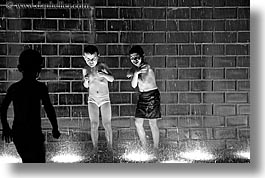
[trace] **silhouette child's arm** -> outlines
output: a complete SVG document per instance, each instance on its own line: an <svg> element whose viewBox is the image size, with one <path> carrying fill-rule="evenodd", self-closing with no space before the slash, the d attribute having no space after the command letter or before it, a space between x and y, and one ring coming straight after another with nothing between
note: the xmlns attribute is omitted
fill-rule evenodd
<svg viewBox="0 0 265 178"><path fill-rule="evenodd" d="M42 99L45 111L46 111L49 121L50 120L53 130L52 129L53 136L54 138L58 138L60 137L60 133L58 129L58 125L56 117L56 114L53 106L50 100L47 87L45 85L45 91L43 93Z"/></svg>
<svg viewBox="0 0 265 178"><path fill-rule="evenodd" d="M2 122L3 131L2 140L4 140L8 143L12 141L12 135L11 131L12 132L7 120L7 111L12 99L10 90L8 90L6 95L2 103L0 111L1 113L1 124Z"/></svg>

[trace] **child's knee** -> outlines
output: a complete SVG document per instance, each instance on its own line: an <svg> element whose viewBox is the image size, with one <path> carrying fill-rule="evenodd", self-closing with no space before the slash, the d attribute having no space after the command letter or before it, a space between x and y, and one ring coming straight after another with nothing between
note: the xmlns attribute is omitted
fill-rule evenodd
<svg viewBox="0 0 265 178"><path fill-rule="evenodd" d="M149 123L150 127L155 128L157 127L157 123L156 120L150 120Z"/></svg>
<svg viewBox="0 0 265 178"><path fill-rule="evenodd" d="M103 122L102 123L103 127L106 129L111 129L111 122L109 121L105 121Z"/></svg>
<svg viewBox="0 0 265 178"><path fill-rule="evenodd" d="M97 121L92 121L91 124L91 128L94 129L98 129L99 126L99 122Z"/></svg>

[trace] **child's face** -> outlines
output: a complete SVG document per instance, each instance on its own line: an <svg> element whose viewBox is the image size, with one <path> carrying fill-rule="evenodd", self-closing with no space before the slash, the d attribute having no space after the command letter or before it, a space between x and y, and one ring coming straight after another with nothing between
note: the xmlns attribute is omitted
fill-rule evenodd
<svg viewBox="0 0 265 178"><path fill-rule="evenodd" d="M130 59L133 65L137 66L135 67L140 67L142 61L142 57L140 57L140 55L136 53L132 53L131 55L130 53Z"/></svg>
<svg viewBox="0 0 265 178"><path fill-rule="evenodd" d="M96 66L97 62L98 62L98 58L99 58L98 54L96 52L92 54L88 53L84 53L83 58L84 56L84 59L88 66L92 67L91 68Z"/></svg>

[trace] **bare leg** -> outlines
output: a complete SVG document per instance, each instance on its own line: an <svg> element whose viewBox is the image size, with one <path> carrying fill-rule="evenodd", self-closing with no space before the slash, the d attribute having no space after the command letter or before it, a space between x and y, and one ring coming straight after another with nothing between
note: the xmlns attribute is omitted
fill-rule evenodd
<svg viewBox="0 0 265 178"><path fill-rule="evenodd" d="M105 130L105 136L107 140L108 144L108 146L111 150L112 148L112 136L111 119L111 105L108 101L108 103L106 103L101 106L101 109L102 123Z"/></svg>
<svg viewBox="0 0 265 178"><path fill-rule="evenodd" d="M93 103L88 103L88 108L90 120L91 126L91 137L94 149L97 149L98 143L98 135L99 119L99 109L97 105Z"/></svg>
<svg viewBox="0 0 265 178"><path fill-rule="evenodd" d="M159 139L159 129L157 125L157 120L155 119L151 119L150 118L149 123L151 129L153 140L154 148L157 149L158 149Z"/></svg>
<svg viewBox="0 0 265 178"><path fill-rule="evenodd" d="M135 118L135 124L137 129L138 135L139 137L143 148L146 148L147 147L146 136L143 125L144 119L142 118Z"/></svg>

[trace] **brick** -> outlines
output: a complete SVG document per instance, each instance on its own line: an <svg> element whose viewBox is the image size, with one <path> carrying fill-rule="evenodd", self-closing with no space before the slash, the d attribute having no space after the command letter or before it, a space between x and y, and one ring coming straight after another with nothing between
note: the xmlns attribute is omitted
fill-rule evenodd
<svg viewBox="0 0 265 178"><path fill-rule="evenodd" d="M197 20L179 20L179 31L201 31L201 21Z"/></svg>
<svg viewBox="0 0 265 178"><path fill-rule="evenodd" d="M116 117L114 118L120 118L120 109L119 105L115 105L111 104L112 118Z"/></svg>
<svg viewBox="0 0 265 178"><path fill-rule="evenodd" d="M120 36L120 39L121 43L139 43L143 42L143 34L138 32L122 32Z"/></svg>
<svg viewBox="0 0 265 178"><path fill-rule="evenodd" d="M249 43L250 41L250 32L238 32L238 42L241 43Z"/></svg>
<svg viewBox="0 0 265 178"><path fill-rule="evenodd" d="M82 33L76 32L78 33L72 33L71 38L71 42L74 43L95 43L95 34L91 33L90 34L86 33Z"/></svg>
<svg viewBox="0 0 265 178"><path fill-rule="evenodd" d="M55 81L57 82L48 82L47 85L49 92L70 92L70 82L65 82L59 81L61 82Z"/></svg>
<svg viewBox="0 0 265 178"><path fill-rule="evenodd" d="M240 0L225 0L225 5L228 6L250 6L250 1Z"/></svg>
<svg viewBox="0 0 265 178"><path fill-rule="evenodd" d="M82 21L80 20L59 20L59 30L66 31L78 31L82 30Z"/></svg>
<svg viewBox="0 0 265 178"><path fill-rule="evenodd" d="M144 43L165 43L166 41L166 33L159 33L155 32L157 33L144 33Z"/></svg>
<svg viewBox="0 0 265 178"><path fill-rule="evenodd" d="M250 21L248 20L226 20L226 31L249 31L250 29Z"/></svg>
<svg viewBox="0 0 265 178"><path fill-rule="evenodd" d="M142 11L141 13L142 9L140 8L120 8L120 18L125 19L137 19L142 18Z"/></svg>
<svg viewBox="0 0 265 178"><path fill-rule="evenodd" d="M82 46L80 45L59 45L59 55L81 55L83 53L82 50Z"/></svg>
<svg viewBox="0 0 265 178"><path fill-rule="evenodd" d="M226 45L226 54L229 55L249 55L250 47L249 45L233 44L234 45L230 44L232 45Z"/></svg>
<svg viewBox="0 0 265 178"><path fill-rule="evenodd" d="M214 35L214 42L217 43L236 43L237 41L237 33L233 32L215 32Z"/></svg>
<svg viewBox="0 0 265 178"><path fill-rule="evenodd" d="M59 70L59 76L61 80L81 80L82 78L82 71L80 70L76 70L66 69L64 70Z"/></svg>
<svg viewBox="0 0 265 178"><path fill-rule="evenodd" d="M19 42L20 37L20 33L18 32L0 32L0 40L1 44L3 42L12 42L10 43L15 42Z"/></svg>
<svg viewBox="0 0 265 178"><path fill-rule="evenodd" d="M87 31L95 30L96 31L106 31L107 29L106 24L107 24L106 20L94 19L96 20L86 20L83 22L84 26L84 30Z"/></svg>
<svg viewBox="0 0 265 178"><path fill-rule="evenodd" d="M7 58L5 57L0 57L0 68L7 68L8 67L7 62Z"/></svg>
<svg viewBox="0 0 265 178"><path fill-rule="evenodd" d="M5 44L0 44L0 55L6 55L7 53L7 45Z"/></svg>
<svg viewBox="0 0 265 178"><path fill-rule="evenodd" d="M242 91L249 91L250 89L250 81L238 81L237 88L237 90Z"/></svg>
<svg viewBox="0 0 265 178"><path fill-rule="evenodd" d="M91 8L87 8L85 9L71 9L71 18L75 18L82 19L80 18L87 19L92 19L93 17L93 9Z"/></svg>
<svg viewBox="0 0 265 178"><path fill-rule="evenodd" d="M153 69L157 67L157 68L161 68L165 67L165 63L166 63L165 57L145 57L145 61L149 64L150 64L151 68L153 68Z"/></svg>
<svg viewBox="0 0 265 178"><path fill-rule="evenodd" d="M188 105L167 105L166 110L166 114L167 116L174 115L189 115L190 113L190 106Z"/></svg>
<svg viewBox="0 0 265 178"><path fill-rule="evenodd" d="M70 16L70 9L46 9L46 17L49 18L69 18Z"/></svg>
<svg viewBox="0 0 265 178"><path fill-rule="evenodd" d="M226 102L229 103L247 103L248 101L248 94L246 93L226 93Z"/></svg>
<svg viewBox="0 0 265 178"><path fill-rule="evenodd" d="M62 105L77 105L82 104L82 95L80 94L60 94L59 97L59 104Z"/></svg>
<svg viewBox="0 0 265 178"><path fill-rule="evenodd" d="M201 53L201 45L197 45L193 44L194 45L179 45L179 55L201 55L202 51Z"/></svg>
<svg viewBox="0 0 265 178"><path fill-rule="evenodd" d="M225 98L223 93L204 93L203 96L203 102L206 103L224 103L224 100Z"/></svg>
<svg viewBox="0 0 265 178"><path fill-rule="evenodd" d="M131 21L127 20L108 20L108 31L128 31L132 29ZM103 26L102 24L101 26ZM102 27L101 29L103 29Z"/></svg>
<svg viewBox="0 0 265 178"><path fill-rule="evenodd" d="M234 105L215 105L214 108L214 114L220 116L224 116L235 115L236 113L236 109Z"/></svg>
<svg viewBox="0 0 265 178"><path fill-rule="evenodd" d="M95 1L87 0L83 0L83 3L90 4L93 6L106 6L107 4L106 5L107 1L105 0L99 0Z"/></svg>
<svg viewBox="0 0 265 178"><path fill-rule="evenodd" d="M42 69L41 73L40 74L40 79L43 80L58 80L58 70L52 70Z"/></svg>
<svg viewBox="0 0 265 178"><path fill-rule="evenodd" d="M178 0L168 0L168 6L171 7L169 6L176 7L178 6Z"/></svg>
<svg viewBox="0 0 265 178"><path fill-rule="evenodd" d="M212 84L213 86L212 81L205 81L201 80L203 81L191 81L191 91L211 91L213 87L212 88Z"/></svg>
<svg viewBox="0 0 265 178"><path fill-rule="evenodd" d="M7 71L5 70L0 70L0 75L1 73L0 78L1 82L3 80L7 80Z"/></svg>
<svg viewBox="0 0 265 178"><path fill-rule="evenodd" d="M180 118L179 116L178 123L178 127L202 127L202 118L200 117L185 117L181 116Z"/></svg>
<svg viewBox="0 0 265 178"><path fill-rule="evenodd" d="M144 8L143 11L143 18L152 19L166 19L166 8Z"/></svg>
<svg viewBox="0 0 265 178"><path fill-rule="evenodd" d="M162 92L160 93L161 97L161 104L173 104L178 103L178 93L166 93Z"/></svg>
<svg viewBox="0 0 265 178"><path fill-rule="evenodd" d="M129 128L131 124L131 122L130 118L114 118L116 119L112 119L112 124L111 122L112 127L121 128Z"/></svg>
<svg viewBox="0 0 265 178"><path fill-rule="evenodd" d="M119 58L117 57L107 57L109 56L105 57L101 56L99 60L99 61L104 63L110 68L118 68L119 66Z"/></svg>
<svg viewBox="0 0 265 178"><path fill-rule="evenodd" d="M155 54L158 55L172 55L177 54L177 46L175 45L156 45L155 48Z"/></svg>
<svg viewBox="0 0 265 178"><path fill-rule="evenodd" d="M132 92L136 90L132 88L131 85L131 81L120 81L120 91L123 92L127 92L131 91Z"/></svg>
<svg viewBox="0 0 265 178"><path fill-rule="evenodd" d="M26 17L27 18L44 18L44 9L20 9L20 17L22 18Z"/></svg>
<svg viewBox="0 0 265 178"><path fill-rule="evenodd" d="M212 60L212 57L191 57L191 67L212 67L212 62L213 64Z"/></svg>
<svg viewBox="0 0 265 178"><path fill-rule="evenodd" d="M36 30L57 30L57 21L55 20L49 20L45 19L41 20L37 19L36 21L34 18L33 23L33 29Z"/></svg>
<svg viewBox="0 0 265 178"><path fill-rule="evenodd" d="M250 7L246 8L243 8L239 7L238 10L238 18L241 19L249 19L250 17Z"/></svg>
<svg viewBox="0 0 265 178"><path fill-rule="evenodd" d="M194 19L212 19L213 15L213 9L211 8L191 8L191 18Z"/></svg>
<svg viewBox="0 0 265 178"><path fill-rule="evenodd" d="M201 128L199 129L191 129L190 134L191 139L205 140L210 139L213 137L212 130L213 129L207 128L209 129L205 128L207 129Z"/></svg>
<svg viewBox="0 0 265 178"><path fill-rule="evenodd" d="M157 125L158 123L158 127L161 129L166 128L175 128L178 126L178 121L177 117L163 117L163 119L158 120ZM168 130L170 129L166 129Z"/></svg>
<svg viewBox="0 0 265 178"><path fill-rule="evenodd" d="M228 19L237 18L237 9L235 8L214 8L213 13L213 18L216 19Z"/></svg>
<svg viewBox="0 0 265 178"><path fill-rule="evenodd" d="M82 68L87 65L85 62L83 57L72 57L71 60L71 64L72 68Z"/></svg>
<svg viewBox="0 0 265 178"><path fill-rule="evenodd" d="M225 29L225 20L203 20L202 25L202 30L205 31L224 31Z"/></svg>
<svg viewBox="0 0 265 178"><path fill-rule="evenodd" d="M108 54L111 55L128 55L130 47L131 46L125 45L108 45Z"/></svg>
<svg viewBox="0 0 265 178"><path fill-rule="evenodd" d="M179 93L179 103L201 103L201 94L199 93Z"/></svg>
<svg viewBox="0 0 265 178"><path fill-rule="evenodd" d="M88 90L88 89L84 87L82 81L74 81L73 80L72 85L71 91L74 92L87 92Z"/></svg>
<svg viewBox="0 0 265 178"><path fill-rule="evenodd" d="M203 124L204 122L203 126L206 127L224 127L225 125L225 119L224 117L216 116L204 116L203 119Z"/></svg>
<svg viewBox="0 0 265 178"><path fill-rule="evenodd" d="M248 117L244 115L240 115L236 116L233 116L227 117L227 124L228 128L230 125L231 127L235 126L239 127L237 126L242 127L240 126L247 127L248 125Z"/></svg>
<svg viewBox="0 0 265 178"><path fill-rule="evenodd" d="M172 129L168 130L167 134L167 138L171 140L184 140L189 139L189 130L187 129L177 129L179 130L175 129Z"/></svg>
<svg viewBox="0 0 265 178"><path fill-rule="evenodd" d="M118 18L118 8L96 8L95 11L95 17L98 18L105 18L109 19Z"/></svg>
<svg viewBox="0 0 265 178"><path fill-rule="evenodd" d="M236 65L236 57L214 57L214 67L235 67Z"/></svg>
<svg viewBox="0 0 265 178"><path fill-rule="evenodd" d="M135 31L152 31L154 28L154 24L153 20L132 20L132 30Z"/></svg>
<svg viewBox="0 0 265 178"><path fill-rule="evenodd" d="M227 69L226 72L226 78L229 79L248 79L249 77L249 70L247 69Z"/></svg>
<svg viewBox="0 0 265 178"><path fill-rule="evenodd" d="M201 79L201 70L199 69L179 69L179 79Z"/></svg>
<svg viewBox="0 0 265 178"><path fill-rule="evenodd" d="M37 44L39 45L34 45L34 49L38 51L43 55L56 55L58 54L57 45L53 45L41 44Z"/></svg>
<svg viewBox="0 0 265 178"><path fill-rule="evenodd" d="M6 22L6 21L9 22L5 19L1 19L0 22L0 30L6 30L7 27ZM8 22L8 24L9 24L9 23Z"/></svg>
<svg viewBox="0 0 265 178"><path fill-rule="evenodd" d="M212 115L212 106L210 105L205 104L202 104L198 105L191 105L191 114L194 115Z"/></svg>
<svg viewBox="0 0 265 178"><path fill-rule="evenodd" d="M250 113L251 109L250 110L251 106L248 104L240 104L239 106L238 104L237 113L238 114L251 114L251 111Z"/></svg>
<svg viewBox="0 0 265 178"><path fill-rule="evenodd" d="M223 45L203 45L203 54L206 55L224 55L225 53L225 46Z"/></svg>
<svg viewBox="0 0 265 178"><path fill-rule="evenodd" d="M196 43L208 43L213 42L213 36L212 32L192 32L191 35L191 42Z"/></svg>
<svg viewBox="0 0 265 178"><path fill-rule="evenodd" d="M179 29L178 25L179 27L179 22L176 20L167 20L167 22L166 27L167 31L180 31L177 29ZM154 30L158 30L156 28L156 25ZM163 27L161 26L160 30L164 31L161 29Z"/></svg>
<svg viewBox="0 0 265 178"><path fill-rule="evenodd" d="M55 109L57 118L62 117L70 117L70 107L68 106L55 106L54 109Z"/></svg>
<svg viewBox="0 0 265 178"><path fill-rule="evenodd" d="M110 93L110 99L113 104L128 104L132 103L131 98L131 94L129 93Z"/></svg>
<svg viewBox="0 0 265 178"><path fill-rule="evenodd" d="M131 1L116 0L108 0L108 5L111 6L131 6L132 5Z"/></svg>
<svg viewBox="0 0 265 178"><path fill-rule="evenodd" d="M51 93L49 90L50 93L49 94L50 100L53 106L54 105L58 105L59 104L58 95L59 94L51 94Z"/></svg>
<svg viewBox="0 0 265 178"><path fill-rule="evenodd" d="M168 8L167 11L167 19L186 19L190 18L190 9L188 8Z"/></svg>
<svg viewBox="0 0 265 178"><path fill-rule="evenodd" d="M166 79L164 80L171 79L177 79L178 77L178 69L167 69L165 73L165 69L156 69L155 73L156 77L156 79Z"/></svg>
<svg viewBox="0 0 265 178"><path fill-rule="evenodd" d="M235 81L214 81L213 85L214 87L214 91L234 91L236 87L236 85Z"/></svg>
<svg viewBox="0 0 265 178"><path fill-rule="evenodd" d="M133 0L132 2L132 6L154 6L155 4L155 0Z"/></svg>
<svg viewBox="0 0 265 178"><path fill-rule="evenodd" d="M31 30L32 24L32 23L31 19L8 19L7 22L7 29L12 30ZM3 27L2 24L1 26Z"/></svg>
<svg viewBox="0 0 265 178"><path fill-rule="evenodd" d="M250 140L250 129L239 129L239 138L242 140Z"/></svg>
<svg viewBox="0 0 265 178"><path fill-rule="evenodd" d="M120 116L132 116L132 118L135 114L135 105L121 105L120 108Z"/></svg>
<svg viewBox="0 0 265 178"><path fill-rule="evenodd" d="M70 58L68 57L48 57L47 60L47 68L69 68L70 66Z"/></svg>
<svg viewBox="0 0 265 178"><path fill-rule="evenodd" d="M22 32L21 35L21 41L25 43L44 43L45 41L45 33L43 32Z"/></svg>
<svg viewBox="0 0 265 178"><path fill-rule="evenodd" d="M46 35L46 39L47 43L70 43L70 36L69 32L47 32Z"/></svg>
<svg viewBox="0 0 265 178"><path fill-rule="evenodd" d="M166 38L168 43L188 43L190 42L189 33L174 32L170 32L169 34L168 32Z"/></svg>
<svg viewBox="0 0 265 178"><path fill-rule="evenodd" d="M167 57L166 62L166 66L167 68L171 68L174 67L172 68L179 67L177 68L189 67L189 57Z"/></svg>
<svg viewBox="0 0 265 178"><path fill-rule="evenodd" d="M118 131L118 139L121 140L128 140L135 139L137 138L137 134L135 129L122 129Z"/></svg>
<svg viewBox="0 0 265 178"><path fill-rule="evenodd" d="M124 79L128 80L126 76L127 74L128 69L113 69L111 70L113 75L115 78L115 80Z"/></svg>
<svg viewBox="0 0 265 178"><path fill-rule="evenodd" d="M236 139L237 137L237 133L235 128L216 128L218 129L214 129L214 135L215 139Z"/></svg>
<svg viewBox="0 0 265 178"><path fill-rule="evenodd" d="M96 34L96 43L117 43L118 41L118 33L111 33L107 32L109 33L99 32L97 33Z"/></svg>
<svg viewBox="0 0 265 178"><path fill-rule="evenodd" d="M203 79L224 79L224 69L204 69L203 72Z"/></svg>
<svg viewBox="0 0 265 178"><path fill-rule="evenodd" d="M2 78L3 80L7 80L5 78L7 77L8 82L10 79L11 81L14 80L16 81L21 79L22 77L22 73L20 72L16 69L12 70L8 70L7 72L7 76L5 76L5 73Z"/></svg>

